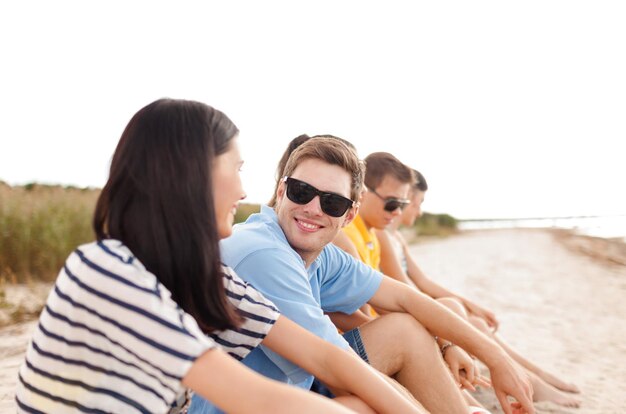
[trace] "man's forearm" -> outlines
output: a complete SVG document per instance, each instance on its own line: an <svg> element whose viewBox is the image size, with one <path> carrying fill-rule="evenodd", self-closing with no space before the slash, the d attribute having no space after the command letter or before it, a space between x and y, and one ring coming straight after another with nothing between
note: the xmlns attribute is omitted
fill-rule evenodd
<svg viewBox="0 0 626 414"><path fill-rule="evenodd" d="M451 311L428 296L393 280L384 280L371 302L374 306L379 307L389 312L405 312L411 315L434 335L447 339L476 356L488 366L505 356L504 351L493 341Z"/></svg>

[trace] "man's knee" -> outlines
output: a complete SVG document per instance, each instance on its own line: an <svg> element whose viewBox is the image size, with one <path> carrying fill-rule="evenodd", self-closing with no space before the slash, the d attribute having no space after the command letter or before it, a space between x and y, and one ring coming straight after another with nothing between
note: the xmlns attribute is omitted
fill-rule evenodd
<svg viewBox="0 0 626 414"><path fill-rule="evenodd" d="M404 366L407 361L421 355L426 355L431 352L438 353L434 338L417 320L407 313L388 313L365 325L360 328L363 341L368 357L372 366L389 375L393 375Z"/></svg>
<svg viewBox="0 0 626 414"><path fill-rule="evenodd" d="M361 331L366 350L368 349L368 343L374 342L381 343L385 343L385 347L392 345L400 351L404 349L414 349L420 347L420 345L429 346L434 344L434 338L427 329L410 314L397 312L393 312L381 316L374 321L367 324L361 327Z"/></svg>

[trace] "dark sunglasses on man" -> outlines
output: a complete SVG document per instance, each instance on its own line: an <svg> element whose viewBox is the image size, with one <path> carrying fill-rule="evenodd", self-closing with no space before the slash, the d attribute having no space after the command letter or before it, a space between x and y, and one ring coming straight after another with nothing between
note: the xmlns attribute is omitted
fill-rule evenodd
<svg viewBox="0 0 626 414"><path fill-rule="evenodd" d="M374 190L368 188L368 192L370 192L374 194L384 201L384 210L388 212L393 212L398 209L402 210L410 204L410 200L389 197L387 198L381 196Z"/></svg>
<svg viewBox="0 0 626 414"><path fill-rule="evenodd" d="M318 195L320 198L320 206L322 211L326 214L333 217L340 217L344 215L346 211L356 204L353 200L334 193L321 191L309 184L300 180L286 176L281 179L287 185L286 194L288 199L293 202L300 205L306 205Z"/></svg>

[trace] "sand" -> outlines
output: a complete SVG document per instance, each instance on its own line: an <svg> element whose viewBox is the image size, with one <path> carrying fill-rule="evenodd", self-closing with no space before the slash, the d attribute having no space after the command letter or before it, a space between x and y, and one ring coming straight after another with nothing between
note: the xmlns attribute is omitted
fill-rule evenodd
<svg viewBox="0 0 626 414"><path fill-rule="evenodd" d="M602 414L626 412L626 302L622 299L626 291L626 266L620 265L626 257L618 254L622 249L619 245L609 250L604 240L543 230L523 230L517 229L468 232L445 239L422 241L412 246L412 253L426 274L444 285L493 310L501 323L500 332L506 340L525 356L552 372L578 385L581 389L582 406L578 409L564 408L551 403L536 403L537 413L575 413ZM485 391L476 396L494 413L502 413L492 391Z"/></svg>
<svg viewBox="0 0 626 414"><path fill-rule="evenodd" d="M501 323L500 332L517 350L545 368L577 384L582 390L583 405L580 409L563 408L551 403L536 403L538 413L576 414L626 413L626 301L621 300L626 290L626 265L626 255L621 246L592 238L574 236L561 232L516 229L466 232L442 239L422 239L412 247L412 251L425 273L450 288L495 311ZM0 328L0 413L15 412L13 395L18 368L35 323L31 321ZM492 391L483 391L476 396L495 414L501 412Z"/></svg>

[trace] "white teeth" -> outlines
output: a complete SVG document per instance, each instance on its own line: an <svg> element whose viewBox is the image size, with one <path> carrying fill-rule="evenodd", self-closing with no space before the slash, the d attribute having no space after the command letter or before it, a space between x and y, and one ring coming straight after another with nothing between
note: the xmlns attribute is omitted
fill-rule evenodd
<svg viewBox="0 0 626 414"><path fill-rule="evenodd" d="M298 221L301 226L305 228L313 230L319 228L319 226L307 223L300 221Z"/></svg>

